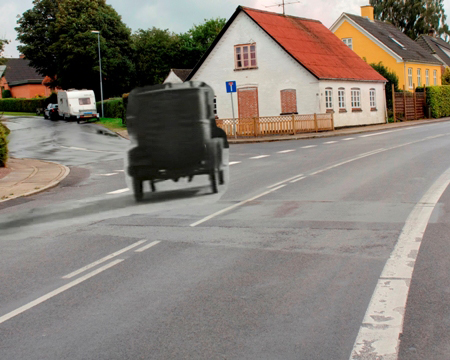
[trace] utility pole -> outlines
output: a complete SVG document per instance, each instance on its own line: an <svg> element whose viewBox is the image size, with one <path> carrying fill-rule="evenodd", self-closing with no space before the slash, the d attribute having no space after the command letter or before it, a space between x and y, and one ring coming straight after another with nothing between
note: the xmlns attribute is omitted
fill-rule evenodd
<svg viewBox="0 0 450 360"><path fill-rule="evenodd" d="M286 3L284 2L286 1L282 0L282 3L281 4L277 4L268 6L264 6L267 8L277 6L282 6L283 10L283 15L285 15L285 5L293 4L298 3L300 3L300 1L295 1Z"/></svg>

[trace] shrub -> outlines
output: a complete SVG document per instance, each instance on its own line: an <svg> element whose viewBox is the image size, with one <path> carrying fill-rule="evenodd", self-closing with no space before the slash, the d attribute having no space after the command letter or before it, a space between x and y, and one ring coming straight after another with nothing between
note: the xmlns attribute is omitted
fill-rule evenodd
<svg viewBox="0 0 450 360"><path fill-rule="evenodd" d="M6 89L2 91L2 97L3 99L10 98L12 97L11 92L11 91Z"/></svg>
<svg viewBox="0 0 450 360"><path fill-rule="evenodd" d="M37 108L43 108L44 99L18 99L12 98L10 99L0 99L0 111L9 112L35 112Z"/></svg>
<svg viewBox="0 0 450 360"><path fill-rule="evenodd" d="M431 111L431 116L434 118L439 118L443 117L450 116L450 85L444 85L442 86L428 86L426 89L427 104Z"/></svg>
<svg viewBox="0 0 450 360"><path fill-rule="evenodd" d="M125 109L122 98L116 98L112 99L106 100L103 103L104 112L103 117L108 118L124 118L125 114ZM98 111L101 115L101 101L100 101L96 103L97 109L97 113Z"/></svg>
<svg viewBox="0 0 450 360"><path fill-rule="evenodd" d="M7 142L8 144L7 136L10 132L8 128L0 122L0 167L4 167L6 166L6 162L8 158L8 151Z"/></svg>

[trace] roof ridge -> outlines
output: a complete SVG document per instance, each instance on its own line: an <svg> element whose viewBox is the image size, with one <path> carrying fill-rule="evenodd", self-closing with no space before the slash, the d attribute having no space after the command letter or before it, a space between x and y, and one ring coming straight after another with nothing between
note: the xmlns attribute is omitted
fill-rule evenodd
<svg viewBox="0 0 450 360"><path fill-rule="evenodd" d="M314 22L321 23L322 25L322 22L320 20L305 18L297 16L291 15L282 14L269 11L252 8L240 5L239 7L243 10L248 10L260 12L265 13L276 16L280 16L284 17L297 19Z"/></svg>

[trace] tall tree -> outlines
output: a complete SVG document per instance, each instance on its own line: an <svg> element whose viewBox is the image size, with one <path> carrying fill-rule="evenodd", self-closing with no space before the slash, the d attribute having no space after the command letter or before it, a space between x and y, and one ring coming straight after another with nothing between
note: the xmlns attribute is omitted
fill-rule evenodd
<svg viewBox="0 0 450 360"><path fill-rule="evenodd" d="M4 65L5 64L7 60L3 57L4 46L9 43L9 41L4 39L0 39L0 65Z"/></svg>
<svg viewBox="0 0 450 360"><path fill-rule="evenodd" d="M446 17L443 5L443 0L370 0L370 4L374 7L374 15L376 19L383 21L387 21L391 23L411 38L415 40L420 34L428 34L430 30L434 30L439 36L447 36L449 33L449 29L446 23Z"/></svg>
<svg viewBox="0 0 450 360"><path fill-rule="evenodd" d="M133 70L133 65L131 59L130 30L123 23L120 17L114 9L103 0L33 0L34 7L23 14L19 20L17 29L18 37L22 44L19 49L37 70L42 75L54 76L54 84L66 88L93 88L99 95L99 64L97 35L91 32L95 30L100 32L100 44L102 65L103 85L105 97L120 94L129 89L131 74Z"/></svg>

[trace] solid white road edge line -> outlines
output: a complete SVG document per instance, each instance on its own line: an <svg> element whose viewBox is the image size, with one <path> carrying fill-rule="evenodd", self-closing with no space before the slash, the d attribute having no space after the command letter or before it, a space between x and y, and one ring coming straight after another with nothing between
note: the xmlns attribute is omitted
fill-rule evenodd
<svg viewBox="0 0 450 360"><path fill-rule="evenodd" d="M290 181L290 183L294 183L303 179L307 177L303 176L294 180Z"/></svg>
<svg viewBox="0 0 450 360"><path fill-rule="evenodd" d="M381 135L389 133L399 131L404 129L398 129L399 130L382 131L384 132L375 133L364 135L358 136L361 138L363 138L368 137Z"/></svg>
<svg viewBox="0 0 450 360"><path fill-rule="evenodd" d="M142 252L160 243L160 241L154 241L142 247L135 250L135 252Z"/></svg>
<svg viewBox="0 0 450 360"><path fill-rule="evenodd" d="M299 178L297 177L302 177L303 175L304 174L299 174L297 175L292 177L281 181L276 183L266 187L269 188L269 189L273 187L275 187L282 184L294 179Z"/></svg>
<svg viewBox="0 0 450 360"><path fill-rule="evenodd" d="M394 360L398 359L399 343L399 337L403 330L403 324L408 294L416 259L420 248L423 237L431 215L438 201L450 183L450 168L441 175L416 205L408 217L395 247L385 265L370 302L352 350L350 360L363 359L390 359Z"/></svg>
<svg viewBox="0 0 450 360"><path fill-rule="evenodd" d="M73 287L106 270L116 265L125 259L117 259L85 275L42 296L33 301L18 308L0 317L0 324L28 310L63 292Z"/></svg>
<svg viewBox="0 0 450 360"><path fill-rule="evenodd" d="M212 214L198 221L191 224L189 226L194 227L215 217L245 204L254 200L270 193L284 187L287 185L282 185L277 187L270 190L264 192L249 199L245 200Z"/></svg>
<svg viewBox="0 0 450 360"><path fill-rule="evenodd" d="M133 244L115 252L108 255L81 268L66 275L61 278L65 279L69 279L91 268L96 266L117 256L129 250L142 244L148 240L144 239Z"/></svg>

